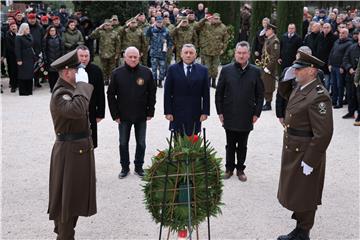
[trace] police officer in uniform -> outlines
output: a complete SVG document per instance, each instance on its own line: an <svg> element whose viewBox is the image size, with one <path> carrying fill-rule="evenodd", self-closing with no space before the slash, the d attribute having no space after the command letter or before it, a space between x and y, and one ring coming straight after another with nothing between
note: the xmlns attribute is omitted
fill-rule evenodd
<svg viewBox="0 0 360 240"><path fill-rule="evenodd" d="M293 212L292 217L297 223L295 229L287 235L278 236L278 240L308 240L310 230L313 226L317 206L321 204L322 192L324 183L326 156L326 150L330 142L333 132L333 121L331 100L328 92L317 77L318 68L324 64L322 61L311 55L303 52L299 52L299 57L292 66L296 77L297 85L292 91L287 105L284 123L284 134L281 167L278 192L277 196L281 205ZM287 96L287 92L283 92L281 96ZM286 83L280 81L279 86Z"/></svg>
<svg viewBox="0 0 360 240"><path fill-rule="evenodd" d="M264 46L262 50L261 64L260 65L263 69L262 79L264 84L265 89L264 96L266 102L262 110L264 111L271 110L271 106L272 96L275 89L275 84L277 73L277 61L280 55L280 42L275 33L277 27L269 23L265 33L266 37Z"/></svg>
<svg viewBox="0 0 360 240"><path fill-rule="evenodd" d="M74 230L79 216L89 216L93 215L97 212L96 201L95 174L95 165L94 154L88 115L89 103L93 89L92 85L88 83L88 76L84 68L78 68L79 62L77 55L77 50L74 50L54 61L51 66L59 72L59 78L53 90L50 105L50 109L53 121L56 137L51 156L49 190L49 201L48 212L50 220L54 220L55 226L54 232L58 234L57 239L74 239L75 232Z"/></svg>

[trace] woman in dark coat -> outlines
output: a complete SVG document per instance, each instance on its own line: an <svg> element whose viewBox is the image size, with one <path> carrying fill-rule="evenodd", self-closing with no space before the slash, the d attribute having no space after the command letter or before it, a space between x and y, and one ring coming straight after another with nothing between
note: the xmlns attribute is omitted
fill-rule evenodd
<svg viewBox="0 0 360 240"><path fill-rule="evenodd" d="M54 86L59 76L57 71L49 65L64 54L63 42L58 32L57 31L56 27L52 25L47 28L46 33L43 40L43 53L46 71L48 72L48 79L50 87L51 93L52 91Z"/></svg>
<svg viewBox="0 0 360 240"><path fill-rule="evenodd" d="M79 30L80 30L83 36L85 43L85 47L86 45L90 52L90 61L92 62L94 58L94 39L89 37L93 31L94 29L92 21L87 17L85 16L80 18L80 26L81 26Z"/></svg>
<svg viewBox="0 0 360 240"><path fill-rule="evenodd" d="M30 29L28 23L21 23L19 30L15 39L15 52L17 64L18 73L19 95L24 96L28 95L32 95L32 88L34 61L34 51L32 47L33 39L30 33Z"/></svg>

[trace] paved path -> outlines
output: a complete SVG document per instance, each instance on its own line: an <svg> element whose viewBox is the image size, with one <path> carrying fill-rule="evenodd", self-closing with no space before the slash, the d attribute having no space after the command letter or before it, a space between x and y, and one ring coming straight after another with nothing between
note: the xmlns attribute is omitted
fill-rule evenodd
<svg viewBox="0 0 360 240"><path fill-rule="evenodd" d="M1 239L54 239L53 223L48 220L47 212L49 167L51 150L54 140L53 126L49 110L50 95L48 86L35 90L32 97L19 97L18 93L11 94L5 82L5 93L1 95L2 145L2 162L1 166L2 186ZM286 233L293 229L294 221L290 219L291 213L280 206L276 198L282 145L282 128L273 111L263 113L249 139L246 172L249 181L243 183L234 178L226 181L224 186L222 215L211 219L212 239L275 239L280 234ZM150 214L145 210L140 179L132 173L127 179L119 180L117 176L120 170L118 147L118 130L107 109L106 117L98 126L99 146L96 152L97 192L98 214L89 218L80 218L76 230L76 239L158 239L159 227L152 220ZM314 228L311 233L312 239L359 239L359 129L352 125L353 121L340 119L347 109L334 110L335 131L328 153L326 176L322 206L317 211ZM150 164L151 156L159 149L166 147L166 139L169 135L168 124L163 115L162 89L157 90L156 117L148 123L145 165ZM225 157L225 134L216 116L214 100L214 90L211 90L211 116L205 123L208 138L216 149L220 157ZM135 149L134 135L131 136L130 151L132 157ZM205 239L206 225L200 226L201 239Z"/></svg>

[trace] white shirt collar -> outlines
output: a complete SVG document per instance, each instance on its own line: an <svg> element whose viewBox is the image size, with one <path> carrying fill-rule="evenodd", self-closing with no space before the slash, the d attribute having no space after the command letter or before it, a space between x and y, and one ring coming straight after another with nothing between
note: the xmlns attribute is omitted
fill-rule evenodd
<svg viewBox="0 0 360 240"><path fill-rule="evenodd" d="M315 79L306 84L301 86L300 89L301 90L302 90L307 86L309 85L316 80L318 79Z"/></svg>
<svg viewBox="0 0 360 240"><path fill-rule="evenodd" d="M187 67L190 66L191 66L190 72L191 71L192 71L193 64L189 64L189 65L183 62L183 67L185 75L186 75L187 71Z"/></svg>

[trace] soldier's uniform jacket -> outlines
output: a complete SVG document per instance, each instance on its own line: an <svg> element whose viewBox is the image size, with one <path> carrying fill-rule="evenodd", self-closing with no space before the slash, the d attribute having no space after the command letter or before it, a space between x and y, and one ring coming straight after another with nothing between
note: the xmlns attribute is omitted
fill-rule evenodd
<svg viewBox="0 0 360 240"><path fill-rule="evenodd" d="M223 23L215 24L210 23L204 18L198 22L195 26L195 30L198 31L199 42L199 46L202 54L213 56L220 55L221 51L225 52L227 48L228 38L229 40L229 35L226 27Z"/></svg>
<svg viewBox="0 0 360 240"><path fill-rule="evenodd" d="M177 27L170 32L172 38L176 47L177 54L178 53L182 52L181 51L182 46L185 44L190 43L196 46L197 46L197 35L195 30L190 25L188 26L183 26Z"/></svg>
<svg viewBox="0 0 360 240"><path fill-rule="evenodd" d="M123 31L121 43L122 43L121 47L122 51L125 51L125 49L131 46L133 46L137 48L138 49L140 53L145 53L143 52L147 51L147 46L145 40L145 36L142 30L143 29L136 27L138 28L127 28Z"/></svg>
<svg viewBox="0 0 360 240"><path fill-rule="evenodd" d="M121 40L119 37L119 33L118 32L111 29L106 30L101 28L97 28L97 29L93 31L90 37L97 39L99 39L99 52L100 58L103 58L108 59L114 57L119 56L120 52Z"/></svg>
<svg viewBox="0 0 360 240"><path fill-rule="evenodd" d="M87 137L80 138L76 140L59 140L58 138L54 144L51 156L50 177L49 190L50 190L48 211L50 220L54 220L60 216L62 221L66 221L75 216L90 216L95 214L97 210L96 205L95 170L95 164L91 134ZM90 133L88 114L89 103L93 89L93 85L85 83L77 83L75 88L65 81L59 78L54 88L50 104L50 109L53 121L56 136L73 134Z"/></svg>
<svg viewBox="0 0 360 240"><path fill-rule="evenodd" d="M285 126L283 142L281 169L278 192L278 198L280 203L289 210L303 212L301 211L317 210L317 205L321 204L322 193L324 181L326 156L325 153L331 139L333 131L333 125L332 106L329 94L318 79L317 79L300 91L298 86L294 89L290 96L286 110L286 114L284 122ZM314 169L309 176L303 174L302 161Z"/></svg>
<svg viewBox="0 0 360 240"><path fill-rule="evenodd" d="M150 44L150 56L153 58L158 58L164 60L166 59L167 52L163 52L163 48L165 41L167 45L167 49L172 48L173 44L168 28L164 26L160 29L155 26L154 27L150 27L147 29L146 36L149 40Z"/></svg>
<svg viewBox="0 0 360 240"><path fill-rule="evenodd" d="M266 66L267 68L270 72L270 74L265 73L265 76L269 75L274 78L277 76L277 67L278 63L277 60L279 59L280 55L280 42L276 35L275 34L270 38L266 38L265 41L264 46L262 50L262 60L264 59L266 54L264 53L266 52L268 56L268 58Z"/></svg>

